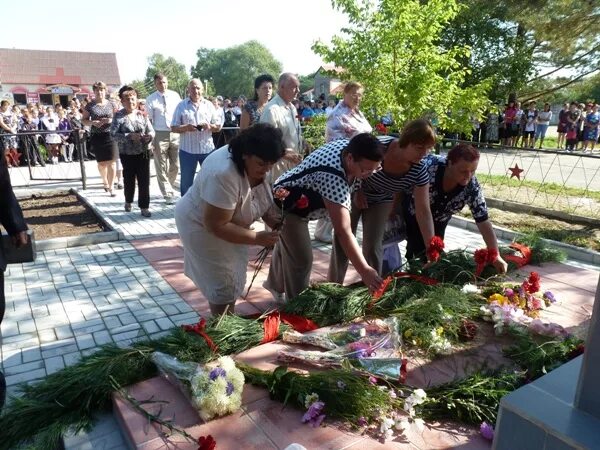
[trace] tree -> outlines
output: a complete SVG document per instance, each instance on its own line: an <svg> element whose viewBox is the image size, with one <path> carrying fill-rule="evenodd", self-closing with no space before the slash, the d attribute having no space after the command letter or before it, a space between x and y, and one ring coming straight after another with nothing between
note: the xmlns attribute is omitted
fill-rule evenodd
<svg viewBox="0 0 600 450"><path fill-rule="evenodd" d="M474 71L467 81L474 83L492 78L492 92L495 100L506 100L509 94L517 92L523 100L540 98L580 80L600 69L600 4L594 0L501 0L497 1L481 0L461 0L464 7L443 32L442 43L446 49L456 45L468 45L472 51L468 62ZM566 79L555 78L560 71L570 73ZM540 79L545 81L531 86Z"/></svg>
<svg viewBox="0 0 600 450"><path fill-rule="evenodd" d="M167 77L169 84L169 89L178 92L182 97L186 97L187 87L190 77L187 72L184 64L179 63L172 57L166 57L158 53L156 53L148 58L148 67L146 71L146 75L143 83L147 93L151 93L155 90L153 77L156 73L161 72Z"/></svg>
<svg viewBox="0 0 600 450"><path fill-rule="evenodd" d="M300 84L300 88L299 86L300 93L306 92L307 91L314 87L314 81L315 73L310 73L312 74L304 75L299 75L298 77Z"/></svg>
<svg viewBox="0 0 600 450"><path fill-rule="evenodd" d="M254 94L253 80L260 74L271 74L276 80L282 69L281 63L275 59L271 52L258 41L252 40L240 45L222 49L216 49L200 48L197 52L198 61L192 69L192 76L203 80L208 80L218 94L232 97L242 94L251 98Z"/></svg>
<svg viewBox="0 0 600 450"><path fill-rule="evenodd" d="M148 97L152 90L147 87L145 81L143 80L135 80L129 83L129 85L136 89L136 90L138 94L138 98L142 99Z"/></svg>
<svg viewBox="0 0 600 450"><path fill-rule="evenodd" d="M470 116L481 116L487 105L488 82L482 81L467 87L462 87L471 70L461 63L469 57L469 51L466 47L457 46L444 50L439 46L442 29L458 14L459 6L455 0L379 0L376 4L359 0L333 0L331 4L348 16L350 26L342 30L344 37L334 36L331 46L321 42L314 43L312 49L326 61L344 69L340 75L343 79L360 81L365 87L363 109L367 115L378 117L390 111L396 123L400 125L407 120L434 114L443 129L467 132L471 130Z"/></svg>

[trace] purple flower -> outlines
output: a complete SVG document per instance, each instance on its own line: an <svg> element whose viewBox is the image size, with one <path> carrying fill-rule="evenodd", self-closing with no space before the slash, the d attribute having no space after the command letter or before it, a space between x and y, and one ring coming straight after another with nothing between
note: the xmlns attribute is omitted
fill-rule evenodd
<svg viewBox="0 0 600 450"><path fill-rule="evenodd" d="M551 303L555 303L557 301L555 297L551 291L547 291L543 293L543 298L547 300Z"/></svg>
<svg viewBox="0 0 600 450"><path fill-rule="evenodd" d="M373 376L369 376L369 382L373 385L377 385L378 380L377 379L377 378Z"/></svg>
<svg viewBox="0 0 600 450"><path fill-rule="evenodd" d="M219 367L212 369L209 374L209 376L210 380L214 381L215 380L219 377L225 377L226 375L226 371L223 369Z"/></svg>
<svg viewBox="0 0 600 450"><path fill-rule="evenodd" d="M515 294L514 293L513 289L509 288L506 288L504 292L504 294L505 296L510 298L511 297Z"/></svg>
<svg viewBox="0 0 600 450"><path fill-rule="evenodd" d="M488 440L492 441L494 437L494 427L489 424L486 422L482 422L480 426L480 433L482 437Z"/></svg>
<svg viewBox="0 0 600 450"><path fill-rule="evenodd" d="M315 421L319 420L319 425L324 417L320 419L319 418L323 409L325 405L324 402L316 401L310 405L307 411L302 418L302 423L310 422L314 426Z"/></svg>
<svg viewBox="0 0 600 450"><path fill-rule="evenodd" d="M226 388L226 392L227 396L229 396L234 392L234 388L233 384L229 381L228 380Z"/></svg>
<svg viewBox="0 0 600 450"><path fill-rule="evenodd" d="M358 419L357 424L360 427L364 427L368 425L368 423L367 419L363 416L362 416Z"/></svg>

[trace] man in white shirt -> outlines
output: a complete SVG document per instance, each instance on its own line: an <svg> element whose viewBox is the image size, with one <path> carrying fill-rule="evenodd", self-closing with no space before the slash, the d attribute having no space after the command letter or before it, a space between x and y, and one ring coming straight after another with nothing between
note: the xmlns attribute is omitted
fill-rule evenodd
<svg viewBox="0 0 600 450"><path fill-rule="evenodd" d="M188 97L180 102L175 110L171 124L171 130L176 133L180 133L179 155L181 172L180 190L182 197L192 185L197 166L202 164L205 159L215 148L212 138L212 133L221 131L220 119L214 106L211 102L203 97L203 85L199 79L193 78L188 84Z"/></svg>
<svg viewBox="0 0 600 450"><path fill-rule="evenodd" d="M285 172L299 163L301 159L300 154L302 150L302 145L300 125L297 116L297 111L292 102L298 94L300 84L297 76L291 73L284 73L279 77L277 94L265 105L263 112L260 118L260 123L268 123L280 129L283 134L283 138L286 148L286 157L281 160L271 169L270 174L271 182L275 181L279 175Z"/></svg>
<svg viewBox="0 0 600 450"><path fill-rule="evenodd" d="M179 135L171 131L171 121L175 110L181 99L178 93L168 89L168 78L163 74L159 72L154 75L154 83L157 90L148 96L146 100L146 111L156 133L154 140L154 161L159 187L167 205L173 203L173 185L176 179L179 169L178 151L179 147Z"/></svg>

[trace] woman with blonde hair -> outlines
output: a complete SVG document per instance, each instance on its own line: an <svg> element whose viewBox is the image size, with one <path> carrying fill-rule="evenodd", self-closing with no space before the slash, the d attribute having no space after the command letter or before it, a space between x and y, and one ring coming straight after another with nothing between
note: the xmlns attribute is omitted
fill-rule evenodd
<svg viewBox="0 0 600 450"><path fill-rule="evenodd" d="M110 128L114 113L114 107L107 97L107 88L105 83L100 81L93 84L93 90L96 98L87 104L82 113L83 124L91 127L90 146L98 164L98 167L105 191L110 193L111 198L117 196L113 191L113 186L115 175L115 162L117 158L117 146L110 133Z"/></svg>

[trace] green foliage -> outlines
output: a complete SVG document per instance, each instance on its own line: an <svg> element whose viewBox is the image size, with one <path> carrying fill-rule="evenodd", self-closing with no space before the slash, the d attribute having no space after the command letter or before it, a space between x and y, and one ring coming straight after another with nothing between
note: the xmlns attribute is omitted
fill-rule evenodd
<svg viewBox="0 0 600 450"><path fill-rule="evenodd" d="M506 102L510 93L518 93L521 99L539 98L552 100L551 95L557 88L561 88L587 74L596 72L600 66L600 9L596 2L575 0L539 0L527 2L520 0L504 0L492 2L485 0L460 0L464 7L445 29L442 36L442 46L448 50L457 45L465 45L472 49L468 62L474 71L466 81L467 85L489 79L493 80L491 95L493 101ZM559 69L567 70L571 73L567 79L553 78Z"/></svg>
<svg viewBox="0 0 600 450"><path fill-rule="evenodd" d="M315 73L311 73L313 74L303 75L299 75L298 77L300 84L300 93L303 93L309 90L314 87L314 81Z"/></svg>
<svg viewBox="0 0 600 450"><path fill-rule="evenodd" d="M190 77L184 65L178 62L172 57L166 57L158 53L156 53L148 58L148 67L146 71L146 75L143 83L147 93L151 93L155 90L153 77L156 73L161 72L167 77L169 83L168 88L178 93L184 98L187 94L187 87Z"/></svg>
<svg viewBox="0 0 600 450"><path fill-rule="evenodd" d="M510 327L508 330L516 342L503 352L505 355L513 360L524 370L526 370L526 376L529 381L533 381L582 353L584 342L578 338L573 336L552 338L532 335L522 328Z"/></svg>
<svg viewBox="0 0 600 450"><path fill-rule="evenodd" d="M197 52L198 61L192 69L192 76L204 80L208 80L218 94L231 97L244 95L250 98L254 95L253 83L257 76L263 74L271 74L276 80L283 69L281 64L264 45L257 41L252 40L243 44L223 49L216 49L200 48Z"/></svg>
<svg viewBox="0 0 600 450"><path fill-rule="evenodd" d="M331 45L320 42L313 44L313 50L325 60L343 69L342 79L359 81L366 87L362 108L372 120L390 111L398 127L408 120L434 114L443 129L467 132L471 130L470 116L481 116L488 104L487 99L489 82L482 80L465 87L465 82L470 76L470 69L460 61L467 61L470 51L466 46L454 46L444 49L440 48L440 38L443 30L458 13L460 8L456 0L432 0L425 2L417 0L380 0L376 4L354 0L333 0L333 5L348 15L350 27L342 29L343 35L333 37Z"/></svg>
<svg viewBox="0 0 600 450"><path fill-rule="evenodd" d="M513 372L501 372L496 374L477 373L467 378L427 389L427 397L424 403L418 407L423 418L431 420L452 419L471 424L478 425L485 421L491 424L495 423L499 404L502 397L519 387L523 382L521 375Z"/></svg>
<svg viewBox="0 0 600 450"><path fill-rule="evenodd" d="M319 114L312 117L314 118L303 127L302 133L303 139L307 146L307 154L314 150L325 144L325 132L327 117L323 114Z"/></svg>
<svg viewBox="0 0 600 450"><path fill-rule="evenodd" d="M285 404L291 404L301 409L306 409L305 401L307 396L314 393L318 395L320 401L326 403L323 412L329 417L347 420L355 424L359 418L376 419L381 415L399 406L389 395L389 393L370 383L367 378L356 373L345 370L330 370L323 372L316 372L305 375L279 367L274 372L262 371L243 364L238 364L249 383L267 388L272 398L281 401Z"/></svg>
<svg viewBox="0 0 600 450"><path fill-rule="evenodd" d="M145 81L143 80L135 80L129 83L129 85L133 87L137 92L138 94L138 98L142 99L147 98L153 91L153 89L150 85L146 85Z"/></svg>

